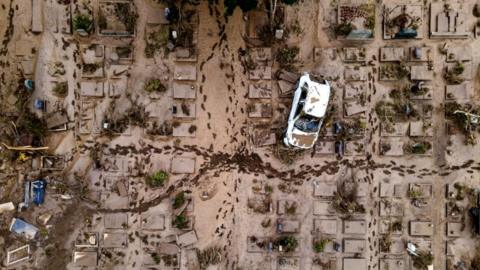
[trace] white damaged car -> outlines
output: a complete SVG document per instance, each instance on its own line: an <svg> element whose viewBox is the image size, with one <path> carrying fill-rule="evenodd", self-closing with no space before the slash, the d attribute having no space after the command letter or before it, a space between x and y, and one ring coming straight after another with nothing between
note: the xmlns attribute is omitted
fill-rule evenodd
<svg viewBox="0 0 480 270"><path fill-rule="evenodd" d="M320 129L325 116L330 96L331 88L326 80L323 84L311 80L309 74L302 75L297 83L297 87L294 94L292 105L288 120L288 125L284 139L284 143L286 146L304 149L308 149L313 147L318 138Z"/></svg>

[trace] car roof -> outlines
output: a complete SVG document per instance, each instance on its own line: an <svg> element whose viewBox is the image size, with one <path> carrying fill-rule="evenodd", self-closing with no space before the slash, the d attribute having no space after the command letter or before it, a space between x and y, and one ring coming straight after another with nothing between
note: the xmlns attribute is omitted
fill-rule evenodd
<svg viewBox="0 0 480 270"><path fill-rule="evenodd" d="M311 81L307 82L308 86L308 90L306 99L303 111L308 115L315 117L320 118L324 116L326 112L330 94L330 86L326 84L322 84L315 82Z"/></svg>

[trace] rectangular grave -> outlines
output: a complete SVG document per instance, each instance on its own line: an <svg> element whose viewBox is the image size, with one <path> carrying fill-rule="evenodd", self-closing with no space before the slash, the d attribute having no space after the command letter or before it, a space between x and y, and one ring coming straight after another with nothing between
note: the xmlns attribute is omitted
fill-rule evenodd
<svg viewBox="0 0 480 270"><path fill-rule="evenodd" d="M381 123L381 136L384 137L402 137L407 135L408 133L409 123L407 122L396 122L394 123Z"/></svg>
<svg viewBox="0 0 480 270"><path fill-rule="evenodd" d="M366 48L362 47L344 47L343 49L344 61L347 62L361 62L366 60Z"/></svg>
<svg viewBox="0 0 480 270"><path fill-rule="evenodd" d="M384 48L380 48L380 61L385 62L389 62L393 61L396 62L405 59L405 52L404 48L400 47L382 47Z"/></svg>
<svg viewBox="0 0 480 270"><path fill-rule="evenodd" d="M104 233L103 236L103 248L127 248L128 238L126 233Z"/></svg>
<svg viewBox="0 0 480 270"><path fill-rule="evenodd" d="M403 216L404 212L404 208L401 202L397 201L381 201L380 204L380 216L385 217L389 216L392 217L399 217Z"/></svg>
<svg viewBox="0 0 480 270"><path fill-rule="evenodd" d="M104 219L104 225L106 229L125 229L128 224L128 218L127 214L123 213L108 213L110 214L105 214Z"/></svg>
<svg viewBox="0 0 480 270"><path fill-rule="evenodd" d="M271 67L267 66L257 66L256 68L248 71L249 79L252 80L271 80L272 78L272 71Z"/></svg>
<svg viewBox="0 0 480 270"><path fill-rule="evenodd" d="M190 174L195 172L195 158L193 157L176 157L172 158L171 168L171 172L173 173L184 174Z"/></svg>
<svg viewBox="0 0 480 270"><path fill-rule="evenodd" d="M343 270L353 270L351 269L360 270L367 270L367 260L363 258L343 258Z"/></svg>
<svg viewBox="0 0 480 270"><path fill-rule="evenodd" d="M103 97L104 95L104 83L102 82L85 81L80 83L80 93L82 96L91 97Z"/></svg>
<svg viewBox="0 0 480 270"><path fill-rule="evenodd" d="M177 82L173 82L173 97L176 99L195 99L196 97L196 85L193 83Z"/></svg>
<svg viewBox="0 0 480 270"><path fill-rule="evenodd" d="M319 140L315 145L315 154L318 155L324 155L335 154L335 142L333 141L323 141Z"/></svg>
<svg viewBox="0 0 480 270"><path fill-rule="evenodd" d="M366 240L364 239L344 239L343 242L343 249L344 253L360 253L360 254L366 251L367 246L366 245Z"/></svg>
<svg viewBox="0 0 480 270"><path fill-rule="evenodd" d="M382 270L405 270L408 268L404 259L394 259L382 258L381 260L380 258L379 269Z"/></svg>
<svg viewBox="0 0 480 270"><path fill-rule="evenodd" d="M271 82L263 82L265 83L261 83L251 84L249 86L249 92L248 97L252 99L267 99L272 97L272 93Z"/></svg>
<svg viewBox="0 0 480 270"><path fill-rule="evenodd" d="M336 191L337 191L337 186L335 182L330 182L316 181L313 183L314 187L314 196L317 197L332 197L334 196Z"/></svg>
<svg viewBox="0 0 480 270"><path fill-rule="evenodd" d="M446 85L445 88L445 99L450 100L470 100L473 95L473 90L470 83L469 82L465 82L461 84L451 85Z"/></svg>
<svg viewBox="0 0 480 270"><path fill-rule="evenodd" d="M192 137L192 138L196 136L196 127L194 124L190 123L182 122L183 123L178 123L173 126L173 136L176 137Z"/></svg>
<svg viewBox="0 0 480 270"><path fill-rule="evenodd" d="M380 142L379 147L379 151L381 155L388 156L396 157L405 155L404 154L404 145L405 143L400 139L382 139Z"/></svg>
<svg viewBox="0 0 480 270"><path fill-rule="evenodd" d="M313 214L318 216L321 215L331 215L335 214L335 210L332 205L332 202L328 201L313 201Z"/></svg>
<svg viewBox="0 0 480 270"><path fill-rule="evenodd" d="M416 47L413 47L409 48L409 61L418 62L425 62L433 60L434 54L432 47L426 46L420 46Z"/></svg>
<svg viewBox="0 0 480 270"><path fill-rule="evenodd" d="M366 95L367 91L367 84L364 82L351 82L346 84L345 83L344 94L344 99L354 99L358 98L359 99Z"/></svg>
<svg viewBox="0 0 480 270"><path fill-rule="evenodd" d="M353 67L346 67L344 73L345 80L350 81L366 81L368 78L368 71L367 67L360 66L357 66Z"/></svg>
<svg viewBox="0 0 480 270"><path fill-rule="evenodd" d="M367 110L367 106L366 106L364 101L362 105L362 102L358 100L353 100L351 101L346 101L344 102L344 106L345 116L349 117L352 116L364 114Z"/></svg>
<svg viewBox="0 0 480 270"><path fill-rule="evenodd" d="M175 65L174 70L174 78L175 80L184 81L194 81L197 79L197 75L196 64L191 64L183 63L181 64L177 62Z"/></svg>
<svg viewBox="0 0 480 270"><path fill-rule="evenodd" d="M423 65L419 65L417 66L411 66L411 72L410 76L411 80L415 80L428 81L433 79L433 76L434 72L428 68L428 66Z"/></svg>
<svg viewBox="0 0 480 270"><path fill-rule="evenodd" d="M409 135L409 136L414 137L432 137L433 135L433 126L429 121L425 121L419 120L421 121L414 121L410 122Z"/></svg>
<svg viewBox="0 0 480 270"><path fill-rule="evenodd" d="M346 234L364 234L366 233L367 225L365 220L344 220L343 223L343 232Z"/></svg>
<svg viewBox="0 0 480 270"><path fill-rule="evenodd" d="M314 233L336 235L337 231L337 220L335 219L314 219Z"/></svg>
<svg viewBox="0 0 480 270"><path fill-rule="evenodd" d="M410 235L413 236L433 236L434 232L434 227L432 222L428 221L410 221Z"/></svg>
<svg viewBox="0 0 480 270"><path fill-rule="evenodd" d="M196 104L192 102L176 101L174 101L172 107L172 113L173 117L185 119L192 118L196 118Z"/></svg>

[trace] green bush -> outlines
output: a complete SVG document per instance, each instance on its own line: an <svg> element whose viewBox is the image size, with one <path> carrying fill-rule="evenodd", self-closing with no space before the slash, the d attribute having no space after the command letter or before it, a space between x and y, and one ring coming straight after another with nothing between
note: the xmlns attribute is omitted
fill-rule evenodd
<svg viewBox="0 0 480 270"><path fill-rule="evenodd" d="M173 224L175 228L181 229L185 229L188 228L189 224L189 220L187 216L183 213L179 215L177 215L174 219Z"/></svg>
<svg viewBox="0 0 480 270"><path fill-rule="evenodd" d="M162 170L161 170L159 171L158 171L153 174L146 177L146 184L151 187L158 187L162 186L168 181L168 177L169 177L168 173Z"/></svg>
<svg viewBox="0 0 480 270"><path fill-rule="evenodd" d="M368 16L365 21L364 26L368 29L374 30L375 26L375 16L374 14L369 16Z"/></svg>
<svg viewBox="0 0 480 270"><path fill-rule="evenodd" d="M180 208L185 202L186 201L185 194L182 190L181 192L176 195L173 202L173 208L176 209Z"/></svg>
<svg viewBox="0 0 480 270"><path fill-rule="evenodd" d="M278 247L281 246L282 246L283 251L287 252L291 252L295 250L297 248L298 244L298 240L293 236L281 236L275 240L274 245Z"/></svg>
<svg viewBox="0 0 480 270"><path fill-rule="evenodd" d="M130 33L134 33L136 25L136 21L138 16L135 11L135 10L131 8L131 4L129 3L116 3L115 6L115 13L118 19L122 21L125 26L127 31Z"/></svg>
<svg viewBox="0 0 480 270"><path fill-rule="evenodd" d="M38 139L45 137L47 133L46 123L35 114L29 111L25 111L22 116L18 119L16 124L19 133L25 133L30 134L37 138Z"/></svg>
<svg viewBox="0 0 480 270"><path fill-rule="evenodd" d="M317 253L319 253L323 252L326 246L330 241L329 239L323 239L314 242L314 251Z"/></svg>
<svg viewBox="0 0 480 270"><path fill-rule="evenodd" d="M86 63L88 64L83 64L83 72L87 74L91 74L96 72L101 66L100 64L96 63Z"/></svg>
<svg viewBox="0 0 480 270"><path fill-rule="evenodd" d="M354 25L350 23L342 23L335 26L335 34L341 36L347 36L351 31L355 29Z"/></svg>
<svg viewBox="0 0 480 270"><path fill-rule="evenodd" d="M427 141L423 142L413 143L409 148L410 152L414 154L424 154L429 150L433 147L432 146L430 142L425 142Z"/></svg>
<svg viewBox="0 0 480 270"><path fill-rule="evenodd" d="M146 44L144 52L146 57L151 58L154 56L155 52L159 51L161 49L166 47L169 40L170 27L162 27L157 31L156 31L149 33L146 39Z"/></svg>
<svg viewBox="0 0 480 270"><path fill-rule="evenodd" d="M146 84L144 88L145 91L150 93L155 92L165 92L167 89L165 85L158 79L150 79Z"/></svg>
<svg viewBox="0 0 480 270"><path fill-rule="evenodd" d="M73 28L75 31L79 30L83 30L87 32L88 33L90 33L92 29L92 19L89 15L83 14L76 14L73 20Z"/></svg>
<svg viewBox="0 0 480 270"><path fill-rule="evenodd" d="M292 66L292 65L296 60L296 58L300 51L298 47L286 47L279 49L279 50L276 55L276 59L280 66L280 67L289 69L288 68Z"/></svg>
<svg viewBox="0 0 480 270"><path fill-rule="evenodd" d="M433 264L433 260L434 258L432 254L428 252L424 251L420 251L416 253L419 255L417 256L413 256L411 257L413 261L413 266L417 268L418 269L428 269L428 266Z"/></svg>
<svg viewBox="0 0 480 270"><path fill-rule="evenodd" d="M461 63L457 63L453 68L453 74L457 75L461 75L464 71L465 68L463 64Z"/></svg>

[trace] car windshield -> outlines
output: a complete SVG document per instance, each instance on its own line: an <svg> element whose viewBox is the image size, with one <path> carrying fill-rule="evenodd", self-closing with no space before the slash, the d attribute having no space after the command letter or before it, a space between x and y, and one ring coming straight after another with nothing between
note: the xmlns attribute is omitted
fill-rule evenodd
<svg viewBox="0 0 480 270"><path fill-rule="evenodd" d="M321 119L310 117L306 115L302 115L295 121L294 125L296 128L304 132L316 132L319 130L320 126Z"/></svg>

